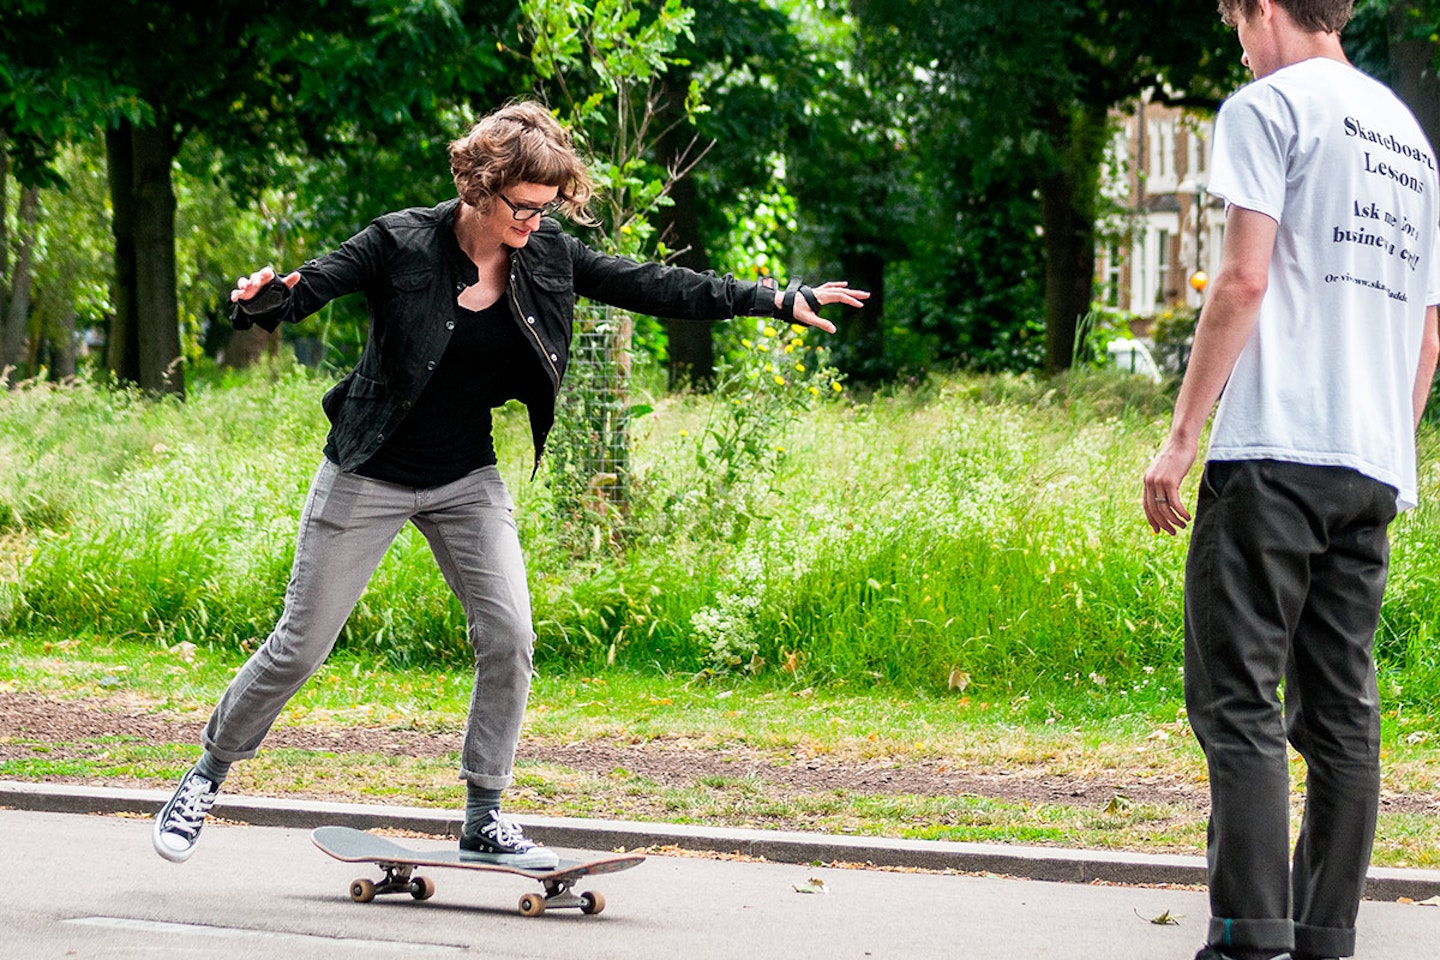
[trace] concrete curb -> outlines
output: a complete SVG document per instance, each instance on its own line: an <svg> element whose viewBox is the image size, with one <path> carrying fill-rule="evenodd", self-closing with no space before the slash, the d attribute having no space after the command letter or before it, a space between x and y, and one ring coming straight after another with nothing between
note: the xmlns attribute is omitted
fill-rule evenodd
<svg viewBox="0 0 1440 960"><path fill-rule="evenodd" d="M860 863L874 866L1001 874L1026 879L1078 883L1205 884L1206 869L1204 857L935 841L903 840L781 831L536 816L517 816L533 838L557 847L599 850L646 847L676 847L684 850L742 854L782 863ZM451 812L407 807L222 795L212 813L219 818L258 825L305 829L333 823L363 829L381 827L456 836L461 823ZM0 781L0 806L33 811L82 814L153 813L170 797L168 791ZM1371 867L1365 895L1373 900L1424 899L1440 895L1440 871Z"/></svg>

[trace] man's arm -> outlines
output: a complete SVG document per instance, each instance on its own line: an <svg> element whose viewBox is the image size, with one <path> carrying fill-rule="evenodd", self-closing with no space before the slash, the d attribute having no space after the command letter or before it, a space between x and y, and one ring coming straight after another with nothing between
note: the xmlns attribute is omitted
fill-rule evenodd
<svg viewBox="0 0 1440 960"><path fill-rule="evenodd" d="M1180 501L1180 485L1196 459L1200 434L1254 328L1268 284L1269 269L1278 225L1270 216L1231 205L1227 213L1221 268L1201 313L1188 366L1173 416L1170 435L1144 476L1143 508L1153 531L1174 534L1192 518Z"/></svg>
<svg viewBox="0 0 1440 960"><path fill-rule="evenodd" d="M1433 305L1427 308L1425 326L1413 394L1413 407L1415 424L1417 428L1429 397L1431 386L1440 352L1440 307Z"/></svg>

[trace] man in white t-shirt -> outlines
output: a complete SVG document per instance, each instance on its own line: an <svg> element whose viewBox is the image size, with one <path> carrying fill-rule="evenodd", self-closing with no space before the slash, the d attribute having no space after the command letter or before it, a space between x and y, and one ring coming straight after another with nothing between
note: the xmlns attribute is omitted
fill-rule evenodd
<svg viewBox="0 0 1440 960"><path fill-rule="evenodd" d="M1313 960L1354 954L1356 917L1373 842L1379 794L1379 714L1372 646L1388 567L1388 523L1417 500L1414 434L1440 353L1440 190L1435 153L1409 111L1388 89L1349 66L1338 38L1354 0L1220 0L1222 16L1238 30L1245 62L1257 78L1225 103L1217 120L1209 190L1227 203L1221 269L1205 304L1168 438L1144 477L1143 509L1154 531L1173 534L1191 520L1179 490L1196 457L1200 433L1219 397L1189 550L1185 590L1186 699L1190 722L1206 754L1212 794L1208 846L1211 923L1199 960ZM1286 736L1307 762L1306 812L1291 864Z"/></svg>

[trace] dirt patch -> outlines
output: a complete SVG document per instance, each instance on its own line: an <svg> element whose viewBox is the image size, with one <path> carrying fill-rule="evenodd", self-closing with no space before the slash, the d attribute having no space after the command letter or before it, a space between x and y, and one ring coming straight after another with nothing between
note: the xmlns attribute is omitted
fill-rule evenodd
<svg viewBox="0 0 1440 960"><path fill-rule="evenodd" d="M835 791L866 795L975 796L1018 802L1093 808L1108 806L1118 794L1132 803L1203 810L1209 806L1206 786L1177 778L1108 776L1084 777L1057 775L1047 768L979 769L962 767L942 759L888 759L852 760L835 757L803 757L733 745L717 748L679 738L628 743L609 740L562 743L528 739L520 745L520 760L559 766L603 777L620 770L669 786L683 786L710 779L754 780L768 792L780 796ZM0 692L0 762L32 756L34 742L48 744L47 759L87 756L86 741L124 735L156 743L199 744L203 720L152 711L144 705L115 699L71 701ZM314 725L277 727L266 740L266 747L340 753L392 755L435 758L459 754L461 731L433 732L377 726ZM1382 812L1440 815L1440 795L1421 793L1391 793L1382 797Z"/></svg>

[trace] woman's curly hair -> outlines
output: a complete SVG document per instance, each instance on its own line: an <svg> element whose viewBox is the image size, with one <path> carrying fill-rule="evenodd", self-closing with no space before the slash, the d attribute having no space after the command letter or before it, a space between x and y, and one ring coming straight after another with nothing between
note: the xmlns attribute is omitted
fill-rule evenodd
<svg viewBox="0 0 1440 960"><path fill-rule="evenodd" d="M462 137L449 143L450 166L459 198L483 213L488 212L497 195L513 184L526 182L558 187L559 209L577 223L593 225L595 221L588 208L595 190L587 168L574 146L570 135L543 105L530 100L513 101L482 118Z"/></svg>

